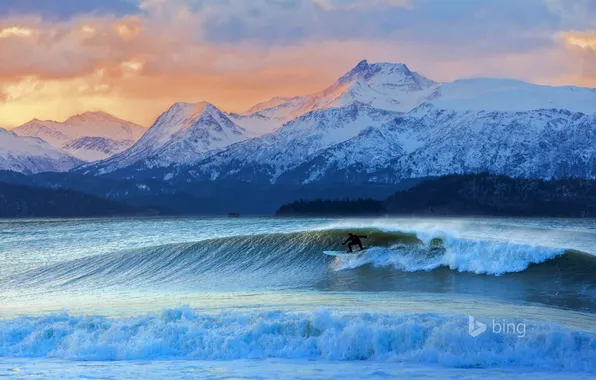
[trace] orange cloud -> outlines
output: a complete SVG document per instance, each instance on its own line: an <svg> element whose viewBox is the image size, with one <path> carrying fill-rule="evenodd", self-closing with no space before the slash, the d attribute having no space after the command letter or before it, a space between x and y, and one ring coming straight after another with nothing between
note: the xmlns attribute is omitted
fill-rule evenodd
<svg viewBox="0 0 596 380"><path fill-rule="evenodd" d="M566 52L566 57L568 62L566 70L570 75L570 82L575 83L580 82L583 86L596 87L596 31L584 32L571 31L571 32L560 33L557 37L565 42Z"/></svg>
<svg viewBox="0 0 596 380"><path fill-rule="evenodd" d="M33 34L33 30L31 29L18 26L11 26L0 30L0 39L4 39L12 37L19 37L24 38L29 37Z"/></svg>
<svg viewBox="0 0 596 380"><path fill-rule="evenodd" d="M589 49L596 50L596 32L567 32L562 34L562 36L565 41L569 46L582 48L583 49Z"/></svg>
<svg viewBox="0 0 596 380"><path fill-rule="evenodd" d="M514 53L494 52L480 56L453 53L460 45L420 43L397 38L377 39L307 39L295 44L260 45L253 41L230 43L208 43L200 26L209 20L210 10L197 14L184 2L177 8L170 5L170 1L152 0L143 3L145 13L121 18L84 16L65 21L49 23L37 18L0 21L0 94L4 94L0 103L0 125L16 126L33 118L62 120L76 113L101 110L144 125L150 125L160 113L177 101L196 102L206 100L227 111L244 111L257 102L276 96L293 96L316 92L329 85L360 60L402 62L438 81L474 76L490 76L513 77L546 84L596 85L594 52L595 34L571 32L556 36L558 44ZM399 0L379 0L369 3L378 7L398 4L406 7L410 2ZM337 6L338 2L318 0L319 6ZM351 7L346 2L342 11Z"/></svg>

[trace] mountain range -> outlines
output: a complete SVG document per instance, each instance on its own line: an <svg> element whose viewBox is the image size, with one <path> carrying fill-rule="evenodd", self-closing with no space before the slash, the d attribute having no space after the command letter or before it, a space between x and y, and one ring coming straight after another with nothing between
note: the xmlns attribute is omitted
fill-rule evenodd
<svg viewBox="0 0 596 380"><path fill-rule="evenodd" d="M45 121L35 119L13 130L19 136L37 137L42 139L59 151L72 155L80 160L90 162L104 159L129 148L146 132L146 128L117 118L102 112L88 112L83 114L73 116L63 122Z"/></svg>
<svg viewBox="0 0 596 380"><path fill-rule="evenodd" d="M20 137L12 131L0 128L0 170L7 170L29 174L44 172L58 172L67 171L82 163L82 161L66 153L61 152L57 150L40 138L34 137Z"/></svg>
<svg viewBox="0 0 596 380"><path fill-rule="evenodd" d="M225 180L261 183L302 185L312 183L399 183L402 179L486 171L518 177L550 178L571 176L585 178L596 178L596 118L596 90L587 88L542 86L509 79L465 79L441 84L412 71L405 64L373 63L362 61L328 88L316 94L291 98L278 97L255 106L243 114L225 114L211 105L176 105L158 119L147 135L134 147L110 159L84 166L76 170L89 175L107 175L125 178L140 176L176 182ZM262 121L262 129L255 128L257 119ZM168 146L164 150L148 148ZM188 113L188 107L197 111Z"/></svg>
<svg viewBox="0 0 596 380"><path fill-rule="evenodd" d="M107 122L106 114L83 114L60 123L34 121L14 130L18 134L42 138L55 148L53 159L67 160L61 165L38 165L33 169L28 167L28 160L21 158L22 164L3 167L30 173L46 170L73 170L74 174L116 180L151 180L164 182L174 187L196 183L240 183L285 187L347 185L395 185L407 180L454 174L485 172L525 178L596 178L596 89L568 86L556 87L531 84L516 80L475 78L443 83L429 79L401 64L383 63L370 64L365 59L323 91L306 96L278 97L259 103L242 113L227 113L208 103L177 103L161 115L145 134L141 127L121 121Z"/></svg>

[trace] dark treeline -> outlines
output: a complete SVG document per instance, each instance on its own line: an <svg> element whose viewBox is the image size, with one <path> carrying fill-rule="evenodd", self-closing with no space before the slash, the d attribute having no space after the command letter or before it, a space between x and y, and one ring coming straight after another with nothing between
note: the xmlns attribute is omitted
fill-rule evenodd
<svg viewBox="0 0 596 380"><path fill-rule="evenodd" d="M479 216L587 217L596 217L596 180L566 179L549 181L534 179L511 178L504 176L485 174L468 175L452 175L428 180L408 189L398 192L384 200L372 199L377 196L381 199L392 193L388 187L383 195L368 191L368 198L356 196L354 200L325 200L336 193L336 199L342 196L331 190L312 192L305 196L299 192L293 193L284 188L272 190L259 198L256 190L215 199L199 197L166 189L160 192L147 194L136 187L113 186L108 193L123 195L115 201L99 196L108 190L91 195L80 189L70 190L48 183L30 185L22 183L10 183L0 182L0 217L64 217L172 214L217 214L218 210L249 212L238 206L266 201L284 203L281 194L287 199L317 199L309 201L299 201L287 204L278 209L277 215L302 215L306 216L343 215L373 216L378 215ZM90 183L89 188L99 187ZM359 192L365 192L363 187Z"/></svg>
<svg viewBox="0 0 596 380"><path fill-rule="evenodd" d="M73 217L102 216L124 216L156 214L155 210L137 208L133 206L120 204L101 198L69 190L40 188L31 187L0 182L0 217Z"/></svg>
<svg viewBox="0 0 596 380"><path fill-rule="evenodd" d="M283 206L277 211L276 215L290 216L293 215L317 216L322 215L375 215L382 214L385 209L385 204L381 201L370 199L342 200L325 200L320 199L316 200L308 201L301 200Z"/></svg>
<svg viewBox="0 0 596 380"><path fill-rule="evenodd" d="M401 215L453 216L517 216L540 217L596 217L596 180L566 179L548 181L537 179L523 179L483 173L468 175L450 175L427 181L408 190L398 192L383 202L370 200L366 203L361 200L336 202L338 207L320 207L330 201L299 202L284 206L278 210L278 215L305 215L338 214L337 209L347 210L342 215L382 214ZM354 208L359 212L348 212Z"/></svg>
<svg viewBox="0 0 596 380"><path fill-rule="evenodd" d="M596 180L564 179L548 181L537 179L510 178L505 176L485 174L476 175L455 175L443 177L423 183L409 190L397 193L387 201L387 213L394 214L466 215L521 216L550 217L596 217Z"/></svg>

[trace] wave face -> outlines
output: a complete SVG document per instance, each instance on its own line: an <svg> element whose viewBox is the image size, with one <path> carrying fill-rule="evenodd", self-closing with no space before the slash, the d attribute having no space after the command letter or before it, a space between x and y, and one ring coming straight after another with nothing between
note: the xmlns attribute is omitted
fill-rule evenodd
<svg viewBox="0 0 596 380"><path fill-rule="evenodd" d="M31 288L70 290L78 293L88 290L100 290L110 287L129 289L153 289L172 288L198 291L242 291L284 289L307 289L341 291L381 291L452 292L470 294L486 294L583 310L596 310L596 259L592 256L578 252L527 245L491 241L458 239L444 234L440 236L428 235L424 237L411 233L370 229L326 229L315 231L224 237L192 243L167 245L112 253L67 261L20 273L0 280L0 286L18 293ZM331 258L321 254L326 249L346 249L340 245L349 231L368 236L365 244L371 247L366 254L350 257Z"/></svg>
<svg viewBox="0 0 596 380"><path fill-rule="evenodd" d="M286 358L344 360L367 360L438 364L450 367L525 367L534 369L591 372L596 372L596 334L569 330L553 325L528 325L524 330L524 335L485 333L475 338L468 334L468 318L433 314L411 314L397 315L375 314L337 315L325 310L308 313L278 312L228 312L217 315L203 315L185 306L145 316L114 319L98 316L86 316L78 317L62 314L36 318L19 318L0 322L0 357L52 358L101 361L173 359L222 360L241 359Z"/></svg>
<svg viewBox="0 0 596 380"><path fill-rule="evenodd" d="M290 233L265 234L250 236L237 236L213 239L194 243L167 245L89 257L65 262L29 271L13 279L18 282L36 283L75 284L82 281L101 280L102 284L125 281L130 282L145 278L158 283L214 275L221 276L251 273L274 276L282 274L285 278L293 274L316 273L326 272L329 267L335 271L353 269L364 266L383 267L406 272L429 271L443 267L462 272L490 275L499 275L523 271L532 265L541 263L564 255L566 250L510 243L467 240L446 236L431 238L426 242L413 233L382 231L378 229L340 229ZM365 255L338 258L329 265L331 259L321 254L325 250L333 249L346 250L340 244L349 231L369 236L364 245L371 247Z"/></svg>

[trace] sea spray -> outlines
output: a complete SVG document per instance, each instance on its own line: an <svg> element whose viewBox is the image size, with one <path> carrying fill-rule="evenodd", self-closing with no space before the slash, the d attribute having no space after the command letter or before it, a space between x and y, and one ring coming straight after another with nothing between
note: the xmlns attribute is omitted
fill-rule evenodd
<svg viewBox="0 0 596 380"><path fill-rule="evenodd" d="M548 260L554 259L564 254L565 250L518 244L486 241L476 241L447 237L439 243L434 238L433 245L423 246L408 246L401 244L387 248L377 247L370 248L365 255L337 258L332 267L337 270L353 269L365 265L370 265L378 267L392 267L399 270L408 272L429 271L441 267L445 267L462 272L490 275L500 275L524 271L531 265L543 263Z"/></svg>

